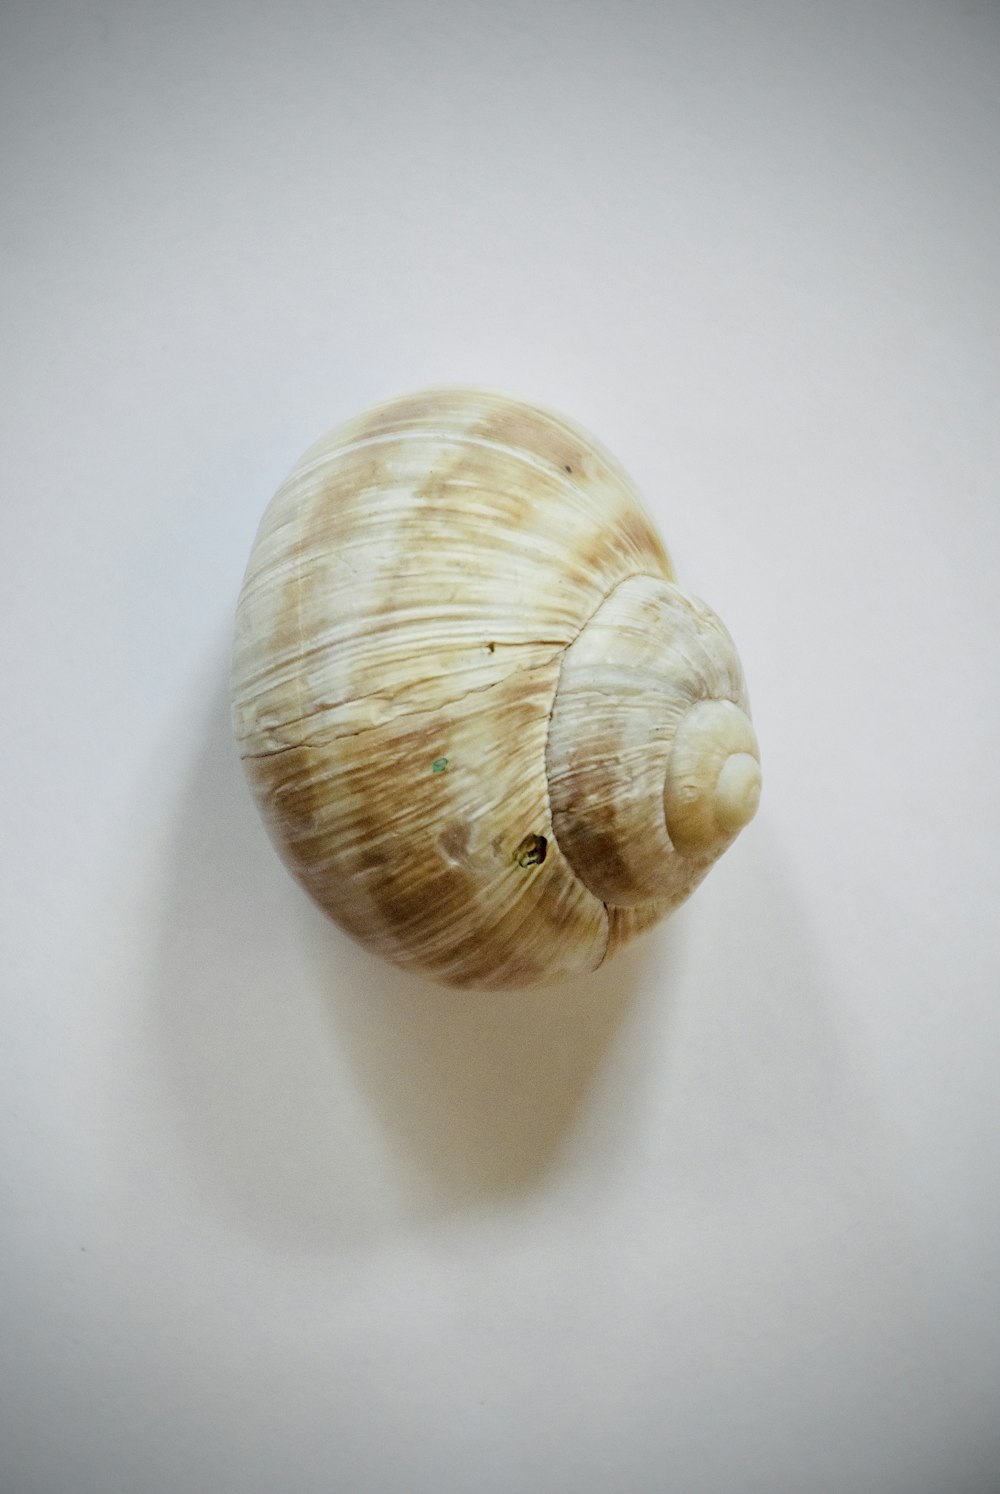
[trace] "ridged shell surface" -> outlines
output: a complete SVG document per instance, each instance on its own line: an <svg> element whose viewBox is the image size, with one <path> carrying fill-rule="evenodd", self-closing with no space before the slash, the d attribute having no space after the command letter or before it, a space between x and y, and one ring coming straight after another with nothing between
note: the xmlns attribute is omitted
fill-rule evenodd
<svg viewBox="0 0 1000 1494"><path fill-rule="evenodd" d="M493 394L445 389L395 401L341 428L307 453L272 500L258 531L239 601L232 675L234 728L250 784L273 839L293 873L321 906L348 932L394 963L449 984L485 987L520 986L596 968L616 945L660 916L690 888L651 888L618 904L567 861L562 840L573 836L572 752L556 764L565 829L553 825L550 730L562 670L589 624L632 577L675 594L671 564L627 477L594 442L558 417ZM742 703L740 678L726 692Z"/></svg>

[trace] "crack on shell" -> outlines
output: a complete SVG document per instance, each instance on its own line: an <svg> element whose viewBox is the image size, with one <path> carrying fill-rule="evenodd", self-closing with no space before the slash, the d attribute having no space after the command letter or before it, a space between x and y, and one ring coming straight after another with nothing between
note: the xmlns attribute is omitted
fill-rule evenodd
<svg viewBox="0 0 1000 1494"><path fill-rule="evenodd" d="M457 706L472 696L495 689L518 674L527 674L550 667L553 661L562 652L562 647L557 653L530 665L520 665L505 675L479 686L475 686L432 705L401 709L388 719L395 721L440 713L443 709ZM350 730L342 731L328 729L303 737L295 743L285 743L262 751L241 753L242 759L263 758L298 747L324 745L362 736L387 724L380 721ZM310 720L324 710L335 709L342 705L355 705L367 700L390 699L381 692L373 692L368 695L356 696L332 706L321 702L308 712L283 724L279 730Z"/></svg>

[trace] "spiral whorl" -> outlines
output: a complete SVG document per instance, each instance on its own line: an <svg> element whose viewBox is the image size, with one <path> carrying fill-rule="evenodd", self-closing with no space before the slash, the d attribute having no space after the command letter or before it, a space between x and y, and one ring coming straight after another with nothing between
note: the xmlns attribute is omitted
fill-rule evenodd
<svg viewBox="0 0 1000 1494"><path fill-rule="evenodd" d="M547 763L553 827L558 843L581 881L609 907L628 908L681 901L755 812L760 789L757 742L750 722L741 668L730 638L715 613L665 579L636 575L618 585L566 651L549 732Z"/></svg>
<svg viewBox="0 0 1000 1494"><path fill-rule="evenodd" d="M668 832L674 848L688 855L714 854L754 817L759 800L761 780L757 742L750 720L741 708L728 699L709 699L696 702L678 722L664 784L664 807Z"/></svg>

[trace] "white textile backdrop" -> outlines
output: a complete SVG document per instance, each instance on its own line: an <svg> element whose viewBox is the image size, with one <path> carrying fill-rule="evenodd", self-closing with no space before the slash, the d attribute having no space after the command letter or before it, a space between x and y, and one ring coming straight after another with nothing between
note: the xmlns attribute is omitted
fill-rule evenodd
<svg viewBox="0 0 1000 1494"><path fill-rule="evenodd" d="M714 1L287 0L10 0L0 17L2 785L0 789L0 1289L0 1489L15 1494L993 1494L1000 1490L1000 532L1000 8L983 0ZM687 585L717 608L739 643L766 774L760 815L681 913L587 983L501 997L444 993L374 962L322 919L288 878L257 822L230 739L225 678L233 607L258 517L290 464L322 431L380 399L442 381L484 383L561 410L607 444L639 483Z"/></svg>

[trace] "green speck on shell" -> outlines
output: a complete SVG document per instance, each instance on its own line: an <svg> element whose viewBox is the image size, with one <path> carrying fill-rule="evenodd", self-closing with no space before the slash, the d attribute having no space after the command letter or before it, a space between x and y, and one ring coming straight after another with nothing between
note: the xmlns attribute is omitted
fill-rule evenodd
<svg viewBox="0 0 1000 1494"><path fill-rule="evenodd" d="M436 774L444 772L449 767L449 758L442 756L435 759L432 765L432 772Z"/></svg>

